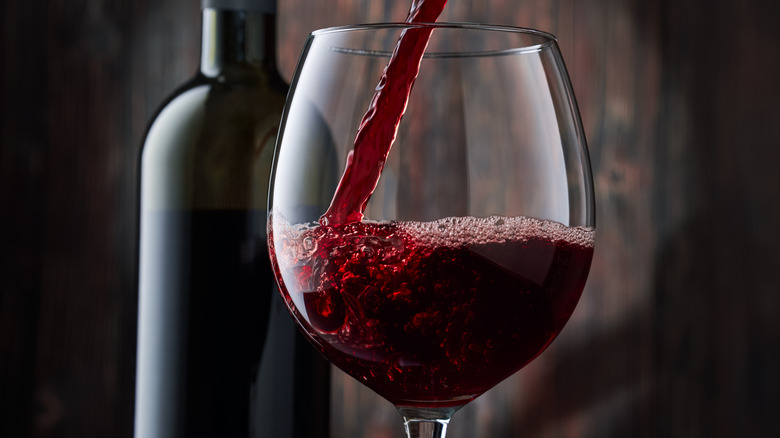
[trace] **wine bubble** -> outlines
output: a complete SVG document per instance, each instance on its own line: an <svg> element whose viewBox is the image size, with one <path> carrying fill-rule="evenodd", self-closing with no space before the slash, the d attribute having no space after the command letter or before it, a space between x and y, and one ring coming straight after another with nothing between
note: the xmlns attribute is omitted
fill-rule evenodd
<svg viewBox="0 0 780 438"><path fill-rule="evenodd" d="M317 246L315 241L311 236L307 236L303 241L303 246L306 251L310 254L316 251L316 246Z"/></svg>

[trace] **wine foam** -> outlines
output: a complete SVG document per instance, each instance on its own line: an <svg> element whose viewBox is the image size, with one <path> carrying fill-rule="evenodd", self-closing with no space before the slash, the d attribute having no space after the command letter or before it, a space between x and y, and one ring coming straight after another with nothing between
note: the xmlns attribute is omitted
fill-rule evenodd
<svg viewBox="0 0 780 438"><path fill-rule="evenodd" d="M590 249L594 246L595 229L588 227L568 227L558 222L521 216L509 217L495 215L486 217L450 217L428 222L407 221L389 222L366 220L361 222L367 225L380 225L384 223L392 223L400 235L415 242L416 245L430 247L450 247L455 248L467 245L482 245L509 242L521 242L533 239L543 239L558 244L575 245ZM296 259L305 259L315 251L318 242L312 240L311 233L318 229L329 230L315 222L304 224L289 225L284 219L274 221L274 226L278 227L278 236L288 239L287 254ZM331 230L324 233L333 236ZM344 235L342 230L336 234Z"/></svg>
<svg viewBox="0 0 780 438"><path fill-rule="evenodd" d="M568 227L560 223L551 221L519 216L519 217L490 216L488 217L449 217L430 222L400 222L396 224L399 229L407 233L420 244L434 246L446 246L455 247L463 245L502 243L508 241L522 242L534 238L540 238L557 243L563 243L588 247L593 247L595 234L593 228L579 227Z"/></svg>

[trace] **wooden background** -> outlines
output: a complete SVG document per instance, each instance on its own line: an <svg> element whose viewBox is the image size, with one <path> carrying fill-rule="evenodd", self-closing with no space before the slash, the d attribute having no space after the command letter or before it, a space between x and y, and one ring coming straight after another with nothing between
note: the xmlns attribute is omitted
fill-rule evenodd
<svg viewBox="0 0 780 438"><path fill-rule="evenodd" d="M557 34L577 93L594 166L598 207L598 239L594 266L583 300L560 338L540 359L455 415L450 437L691 437L780 436L780 231L780 3L758 0L450 0L445 18L450 21L474 21L535 27ZM0 437L130 437L132 432L136 302L135 277L137 156L145 125L164 96L196 70L199 51L199 0L5 0L0 7L0 183ZM305 35L316 27L404 18L408 0L283 0L280 9L280 64L289 79ZM402 426L392 407L336 372L332 418L333 437L398 437Z"/></svg>

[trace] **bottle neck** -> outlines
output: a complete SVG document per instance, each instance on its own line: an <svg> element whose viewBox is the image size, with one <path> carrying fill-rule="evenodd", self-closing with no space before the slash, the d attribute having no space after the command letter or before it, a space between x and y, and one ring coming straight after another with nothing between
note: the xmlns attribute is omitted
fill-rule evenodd
<svg viewBox="0 0 780 438"><path fill-rule="evenodd" d="M256 10L232 10L209 8L203 8L202 13L202 26L201 73L208 77L216 77L226 74L228 70L234 67L240 69L261 69L268 72L277 73L276 58L276 13Z"/></svg>

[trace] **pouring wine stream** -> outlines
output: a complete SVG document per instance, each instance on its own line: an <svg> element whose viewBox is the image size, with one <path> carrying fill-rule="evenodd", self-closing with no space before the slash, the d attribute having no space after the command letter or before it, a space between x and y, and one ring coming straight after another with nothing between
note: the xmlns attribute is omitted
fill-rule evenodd
<svg viewBox="0 0 780 438"><path fill-rule="evenodd" d="M353 149L348 155L345 169L328 210L320 219L320 224L324 226L336 226L351 222L357 222L363 219L363 213L370 197L377 185L386 160L396 136L397 130L406 108L408 100L433 29L429 28L411 28L403 31L388 64L379 81L374 95L358 129ZM432 23L437 20L446 4L446 0L414 0L406 22L411 23Z"/></svg>

